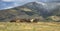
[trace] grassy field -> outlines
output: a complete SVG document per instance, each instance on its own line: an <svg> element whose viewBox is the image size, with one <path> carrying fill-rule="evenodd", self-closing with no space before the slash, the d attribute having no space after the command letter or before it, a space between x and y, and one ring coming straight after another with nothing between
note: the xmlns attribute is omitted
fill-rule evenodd
<svg viewBox="0 0 60 31"><path fill-rule="evenodd" d="M60 31L60 23L54 22L44 22L32 23L14 23L4 22L0 22L0 31Z"/></svg>

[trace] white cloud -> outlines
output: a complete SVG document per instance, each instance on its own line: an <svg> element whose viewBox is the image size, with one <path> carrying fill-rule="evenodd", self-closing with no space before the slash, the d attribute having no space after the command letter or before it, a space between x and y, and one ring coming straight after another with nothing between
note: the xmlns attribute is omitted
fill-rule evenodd
<svg viewBox="0 0 60 31"><path fill-rule="evenodd" d="M16 0L19 1L27 1L25 0Z"/></svg>
<svg viewBox="0 0 60 31"><path fill-rule="evenodd" d="M12 2L11 5L12 6L5 6L4 4L5 8L4 9L14 8L12 7L14 7L23 5L29 2L32 2L36 0L1 0L4 2L8 3ZM7 4L6 3L6 5L7 5Z"/></svg>
<svg viewBox="0 0 60 31"><path fill-rule="evenodd" d="M15 0L13 0L1 0L5 2L11 2Z"/></svg>
<svg viewBox="0 0 60 31"><path fill-rule="evenodd" d="M37 1L35 0L3 0L1 1L9 2L13 1L14 2L15 1L26 2Z"/></svg>
<svg viewBox="0 0 60 31"><path fill-rule="evenodd" d="M11 2L14 1L12 2L16 1L14 2L18 1L23 2L28 0L3 0L2 1L7 2Z"/></svg>

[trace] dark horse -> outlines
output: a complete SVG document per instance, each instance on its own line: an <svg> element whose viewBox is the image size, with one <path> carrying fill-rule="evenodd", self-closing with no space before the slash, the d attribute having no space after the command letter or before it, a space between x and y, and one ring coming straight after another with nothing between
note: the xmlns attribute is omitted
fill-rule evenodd
<svg viewBox="0 0 60 31"><path fill-rule="evenodd" d="M12 22L29 22L27 23L32 22L38 22L38 19L17 19L9 21Z"/></svg>

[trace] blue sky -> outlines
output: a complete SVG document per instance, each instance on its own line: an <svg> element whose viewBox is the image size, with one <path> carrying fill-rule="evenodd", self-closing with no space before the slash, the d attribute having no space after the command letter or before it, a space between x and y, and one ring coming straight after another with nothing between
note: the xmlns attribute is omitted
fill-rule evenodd
<svg viewBox="0 0 60 31"><path fill-rule="evenodd" d="M35 0L0 0L0 9L5 9L14 7L22 5L27 3L30 2L37 1Z"/></svg>
<svg viewBox="0 0 60 31"><path fill-rule="evenodd" d="M5 9L14 7L22 5L27 3L30 2L38 1L39 2L45 2L56 1L60 1L60 0L0 0L0 9Z"/></svg>

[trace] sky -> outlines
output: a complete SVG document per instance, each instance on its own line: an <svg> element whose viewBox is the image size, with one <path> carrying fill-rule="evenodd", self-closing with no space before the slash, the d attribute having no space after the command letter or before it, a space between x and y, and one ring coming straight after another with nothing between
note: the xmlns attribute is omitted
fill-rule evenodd
<svg viewBox="0 0 60 31"><path fill-rule="evenodd" d="M60 0L0 0L0 11L2 9L6 9L15 7L23 5L29 2L36 2L34 1L41 2L47 2L58 1L60 2Z"/></svg>
<svg viewBox="0 0 60 31"><path fill-rule="evenodd" d="M29 2L32 2L36 0L0 0L0 9L5 9L14 7L19 6L25 4Z"/></svg>

